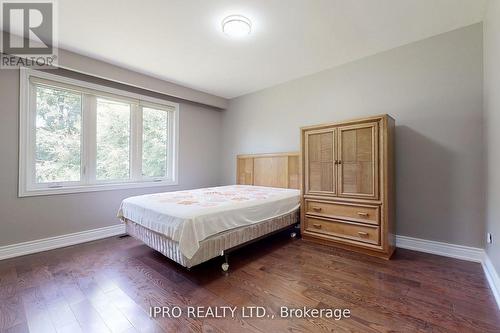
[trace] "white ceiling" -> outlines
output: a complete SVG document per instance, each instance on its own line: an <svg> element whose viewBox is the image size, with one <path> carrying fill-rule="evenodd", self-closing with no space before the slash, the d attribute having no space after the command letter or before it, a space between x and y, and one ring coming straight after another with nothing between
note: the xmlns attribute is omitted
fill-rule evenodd
<svg viewBox="0 0 500 333"><path fill-rule="evenodd" d="M141 1L105 0L59 0L59 47L226 98L232 98L405 44L441 33L482 21L487 0L198 0L145 0ZM242 14L252 19L254 32L243 40L232 40L221 33L220 21L229 14Z"/></svg>

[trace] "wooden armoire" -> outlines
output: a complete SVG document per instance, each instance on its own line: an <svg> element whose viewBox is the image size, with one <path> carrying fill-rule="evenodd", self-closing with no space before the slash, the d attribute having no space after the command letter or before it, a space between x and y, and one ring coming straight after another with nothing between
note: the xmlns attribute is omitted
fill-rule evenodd
<svg viewBox="0 0 500 333"><path fill-rule="evenodd" d="M394 152L394 134L395 120L388 115L372 117L336 123L323 124L301 128L302 203L301 208L301 230L303 239L361 252L383 258L390 259L395 247L394 229L395 215Z"/></svg>

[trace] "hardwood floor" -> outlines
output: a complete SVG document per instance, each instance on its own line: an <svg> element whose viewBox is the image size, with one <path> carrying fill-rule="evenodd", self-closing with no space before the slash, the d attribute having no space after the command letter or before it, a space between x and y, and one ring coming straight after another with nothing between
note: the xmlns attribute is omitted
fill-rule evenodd
<svg viewBox="0 0 500 333"><path fill-rule="evenodd" d="M219 258L188 271L132 238L113 238L8 260L0 261L0 332L187 332L193 331L216 332L318 332L323 331L346 332L500 332L500 314L479 264L398 249L390 262L299 240L290 240L287 234L280 234L248 246L232 254L230 258L230 272L227 276L221 272ZM245 318L237 311L236 318L188 318L185 314L179 318L149 318L150 306L179 306L184 309L189 306L264 306L268 314L276 314L276 319ZM280 306L320 308L347 308L351 310L351 318L338 321L331 319L300 319L278 318Z"/></svg>

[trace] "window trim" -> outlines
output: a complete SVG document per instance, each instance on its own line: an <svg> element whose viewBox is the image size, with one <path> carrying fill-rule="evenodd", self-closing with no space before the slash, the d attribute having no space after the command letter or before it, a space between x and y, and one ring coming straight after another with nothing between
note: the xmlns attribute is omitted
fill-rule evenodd
<svg viewBox="0 0 500 333"><path fill-rule="evenodd" d="M179 125L180 111L179 104L164 100L80 80L65 77L27 68L20 68L19 157L19 183L18 194L21 197L101 191L178 185L179 135ZM37 99L33 97L34 91L32 87L31 80L42 82L52 81L55 86L63 89L74 90L82 94L81 161L81 180L77 182L64 182L52 184L63 184L62 187L52 188L45 186L36 186L32 181L34 177L34 131L32 110L34 110L33 104ZM116 99L121 99L131 104L130 155L136 157L134 161L131 157L130 166L131 179L129 181L105 182L99 181L89 184L90 180L94 178L90 173L95 171L90 164L96 163L91 157L96 155L92 143L95 139L95 129L92 123L95 112L85 112L87 103L97 97ZM136 126L142 123L142 107L152 107L171 112L168 126L173 132L167 152L168 165L172 168L170 178L148 178L133 172L141 169L131 167L133 163L142 163L142 126Z"/></svg>

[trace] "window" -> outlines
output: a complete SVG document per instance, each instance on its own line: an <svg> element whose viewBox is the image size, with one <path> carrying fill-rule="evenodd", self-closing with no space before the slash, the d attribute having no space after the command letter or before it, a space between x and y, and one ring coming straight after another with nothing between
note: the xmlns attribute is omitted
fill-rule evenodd
<svg viewBox="0 0 500 333"><path fill-rule="evenodd" d="M168 118L166 114L160 110L149 108L143 108L143 145L142 168L143 176L148 177L164 177L167 173L168 161L167 157L168 147Z"/></svg>
<svg viewBox="0 0 500 333"><path fill-rule="evenodd" d="M19 195L24 196L104 190L135 187L160 186L176 184L177 176L178 104L111 88L28 69L21 69L20 140L20 164Z"/></svg>
<svg viewBox="0 0 500 333"><path fill-rule="evenodd" d="M98 180L122 180L130 178L130 113L131 109L129 104L98 98L97 101L97 127L96 132L97 144L96 167L96 175Z"/></svg>
<svg viewBox="0 0 500 333"><path fill-rule="evenodd" d="M61 181L75 182L80 181L81 177L81 146L82 98L81 94L65 90L40 86L36 88L36 111L35 140L35 183L63 182Z"/></svg>

